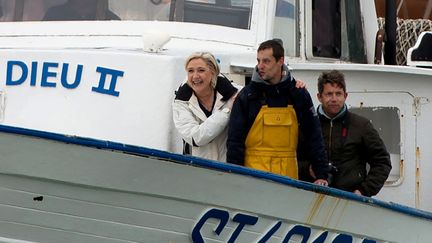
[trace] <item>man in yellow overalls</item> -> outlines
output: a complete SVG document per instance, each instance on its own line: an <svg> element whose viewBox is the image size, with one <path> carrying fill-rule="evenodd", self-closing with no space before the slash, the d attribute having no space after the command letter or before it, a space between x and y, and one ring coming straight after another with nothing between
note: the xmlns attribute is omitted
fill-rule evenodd
<svg viewBox="0 0 432 243"><path fill-rule="evenodd" d="M298 179L297 159L296 153L297 149L299 128L304 138L305 145L312 159L312 168L317 179L314 183L322 185L328 185L327 181L331 168L328 162L324 147L319 121L312 102L311 97L307 90L303 88L296 88L296 83L284 62L284 49L278 40L269 40L260 44L257 53L257 64L250 83L240 92L233 106L230 118L227 146L227 162L287 176L294 179Z"/></svg>

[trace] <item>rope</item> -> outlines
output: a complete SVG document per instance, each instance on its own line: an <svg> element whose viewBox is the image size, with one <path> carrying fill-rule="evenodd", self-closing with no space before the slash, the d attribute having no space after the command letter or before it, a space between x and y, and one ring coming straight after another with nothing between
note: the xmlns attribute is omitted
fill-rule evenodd
<svg viewBox="0 0 432 243"><path fill-rule="evenodd" d="M406 65L407 62L406 57L409 48L415 45L417 39L421 32L426 31L432 31L432 21L425 19L399 19L399 17L397 21L396 42L396 63L399 65ZM378 18L378 24L380 29L385 27L385 18Z"/></svg>

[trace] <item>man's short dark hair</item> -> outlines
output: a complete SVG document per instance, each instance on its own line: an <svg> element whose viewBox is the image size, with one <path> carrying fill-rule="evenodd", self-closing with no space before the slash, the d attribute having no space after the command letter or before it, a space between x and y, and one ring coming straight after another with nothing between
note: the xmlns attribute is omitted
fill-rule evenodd
<svg viewBox="0 0 432 243"><path fill-rule="evenodd" d="M284 57L284 54L285 52L280 40L272 39L274 40L268 40L264 42L261 43L258 48L257 52L267 49L272 49L273 53L273 57L274 56L276 60L280 60L280 58Z"/></svg>
<svg viewBox="0 0 432 243"><path fill-rule="evenodd" d="M346 93L346 86L344 74L337 70L331 70L333 71L324 72L319 76L318 81L318 91L321 95L324 90L324 85L327 84L335 84L339 87L342 88L345 93Z"/></svg>

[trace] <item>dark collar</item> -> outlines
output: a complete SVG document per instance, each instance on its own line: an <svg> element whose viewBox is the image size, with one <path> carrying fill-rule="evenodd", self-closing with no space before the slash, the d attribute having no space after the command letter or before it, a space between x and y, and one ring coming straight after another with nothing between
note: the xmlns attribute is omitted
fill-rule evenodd
<svg viewBox="0 0 432 243"><path fill-rule="evenodd" d="M226 101L230 99L237 91L237 87L236 89L232 84L231 81L224 77L218 76L217 79L216 87L215 88L218 93L219 93L224 97L220 100ZM179 100L186 101L190 100L191 96L192 96L193 92L192 88L186 83L185 83L175 92L176 96L175 99Z"/></svg>

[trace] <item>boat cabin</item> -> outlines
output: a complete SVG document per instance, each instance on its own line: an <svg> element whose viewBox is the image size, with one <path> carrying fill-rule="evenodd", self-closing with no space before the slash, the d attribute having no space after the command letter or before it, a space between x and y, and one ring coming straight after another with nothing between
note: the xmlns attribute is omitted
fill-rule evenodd
<svg viewBox="0 0 432 243"><path fill-rule="evenodd" d="M94 21L119 20L123 22L134 21L161 21L195 23L199 23L229 27L249 32L248 39L241 43L253 47L264 39L277 38L283 40L287 56L304 60L319 58L359 63L371 63L372 52L368 53L376 31L376 15L370 11L363 10L373 8L373 4L357 1L335 0L320 1L316 0L301 1L291 0L264 1L242 0L154 0L150 1L130 0L34 0L30 1L22 0L1 0L0 5L0 21L6 22L35 21ZM220 35L224 35L223 30Z"/></svg>

